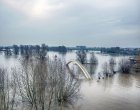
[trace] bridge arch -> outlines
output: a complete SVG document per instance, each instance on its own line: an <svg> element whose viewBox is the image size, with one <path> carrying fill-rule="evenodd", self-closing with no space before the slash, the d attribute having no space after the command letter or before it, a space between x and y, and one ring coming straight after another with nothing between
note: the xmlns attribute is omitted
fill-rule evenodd
<svg viewBox="0 0 140 110"><path fill-rule="evenodd" d="M77 61L72 60L70 61L66 64L69 68L69 64L73 63L74 64L75 64L81 69L83 74L86 79L91 80L92 79L90 75L83 65L79 62Z"/></svg>

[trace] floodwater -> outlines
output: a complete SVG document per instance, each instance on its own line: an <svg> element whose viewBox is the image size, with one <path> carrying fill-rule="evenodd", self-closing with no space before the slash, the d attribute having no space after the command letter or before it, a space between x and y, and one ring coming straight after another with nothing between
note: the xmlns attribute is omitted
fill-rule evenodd
<svg viewBox="0 0 140 110"><path fill-rule="evenodd" d="M82 97L79 101L78 105L77 106L77 110L140 110L140 74L134 74L130 75L126 74L116 74L116 75L110 78L102 80L98 82L94 80L90 82L83 82L81 88L81 93Z"/></svg>
<svg viewBox="0 0 140 110"><path fill-rule="evenodd" d="M111 57L114 57L116 61L116 69L117 71L119 61L123 56L113 56L102 54L101 54L97 52L95 55L98 59L98 64L95 68L94 66L96 65L85 65L86 68L91 75L92 75L93 79L92 81L83 80L81 83L80 93L80 97L77 102L74 106L74 110L140 110L140 73L125 74L117 73L112 77L111 77L97 81L97 76L98 72L102 72L102 66L106 61L108 62ZM8 58L3 56L4 55L0 55L0 65L7 67L17 66L19 61L19 58L11 57ZM61 54L53 52L49 52L48 55L51 59L52 58L56 55L63 59L64 58L66 59L66 63L67 62L71 60L75 60L76 59L76 55L75 52L71 52L66 54ZM88 53L87 58L89 60L90 53Z"/></svg>

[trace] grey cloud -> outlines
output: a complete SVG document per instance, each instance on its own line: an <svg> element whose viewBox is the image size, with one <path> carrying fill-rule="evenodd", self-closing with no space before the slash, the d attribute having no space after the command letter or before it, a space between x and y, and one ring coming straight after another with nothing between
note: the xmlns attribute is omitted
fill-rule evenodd
<svg viewBox="0 0 140 110"><path fill-rule="evenodd" d="M139 32L140 28L140 18L139 9L140 5L139 0L114 0L115 2L111 2L113 0L109 0L112 4L110 6L109 3L105 3L104 0L81 0L79 3L79 0L48 0L48 4L53 7L49 12L49 18L46 14L43 19L38 19L32 20L28 20L25 15L14 9L5 4L2 4L0 15L1 16L0 21L1 26L0 27L0 39L0 44L27 43L40 43L44 42L48 44L55 45L70 45L83 44L91 46L130 46L128 47L135 46L140 46L140 38L139 40L140 34ZM100 4L98 1L104 2ZM118 43L114 43L117 39ZM58 4L60 7L58 8ZM44 12L47 13L47 11ZM127 38L127 43L126 41Z"/></svg>

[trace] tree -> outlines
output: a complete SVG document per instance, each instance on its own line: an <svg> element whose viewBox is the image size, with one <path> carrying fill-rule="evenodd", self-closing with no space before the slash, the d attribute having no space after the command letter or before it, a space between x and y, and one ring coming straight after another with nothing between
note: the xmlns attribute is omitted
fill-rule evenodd
<svg viewBox="0 0 140 110"><path fill-rule="evenodd" d="M109 76L110 74L109 66L107 62L106 61L103 65L103 73L105 76Z"/></svg>
<svg viewBox="0 0 140 110"><path fill-rule="evenodd" d="M1 67L0 68L0 110L13 110L14 108L15 103L16 89L17 91L14 78L13 76L11 81L9 80L9 76L6 69Z"/></svg>
<svg viewBox="0 0 140 110"><path fill-rule="evenodd" d="M115 72L115 66L116 62L114 58L112 56L109 61L110 71L113 75Z"/></svg>
<svg viewBox="0 0 140 110"><path fill-rule="evenodd" d="M61 110L63 109L63 106L67 106L73 104L76 100L78 97L78 93L80 85L79 81L75 79L68 73L67 74L66 67L67 69L65 62L61 61L63 60L57 59L56 60L50 61L49 66L49 71L48 80L46 80L50 82L47 82L51 85L48 87L52 89L49 89L49 93L51 98L50 103L54 103L54 105L52 104L53 106L52 107L58 107L56 106L60 107ZM55 108L57 109L59 108Z"/></svg>
<svg viewBox="0 0 140 110"><path fill-rule="evenodd" d="M129 60L125 58L122 58L119 63L119 71L122 73L130 73L131 69L131 64Z"/></svg>
<svg viewBox="0 0 140 110"><path fill-rule="evenodd" d="M13 53L16 55L20 54L19 53L19 47L17 45L13 45Z"/></svg>
<svg viewBox="0 0 140 110"><path fill-rule="evenodd" d="M85 50L80 50L76 52L77 56L77 60L81 63L84 64L85 63L87 59L87 55Z"/></svg>
<svg viewBox="0 0 140 110"><path fill-rule="evenodd" d="M10 48L11 47L5 47L5 54L6 56L10 56L12 54Z"/></svg>
<svg viewBox="0 0 140 110"><path fill-rule="evenodd" d="M93 64L97 64L98 62L98 61L93 51L90 56L90 63Z"/></svg>
<svg viewBox="0 0 140 110"><path fill-rule="evenodd" d="M39 58L32 56L28 57L24 57L21 63L21 67L20 69L16 69L15 73L16 85L18 85L18 93L22 100L23 104L27 104L29 108L26 109L41 110L52 110L61 108L60 109L62 110L64 106L67 106L73 104L78 96L79 86L80 85L78 80L74 79L71 75L67 73L66 66L65 62L64 61L57 58L52 60L50 59L46 59L42 60L42 58Z"/></svg>

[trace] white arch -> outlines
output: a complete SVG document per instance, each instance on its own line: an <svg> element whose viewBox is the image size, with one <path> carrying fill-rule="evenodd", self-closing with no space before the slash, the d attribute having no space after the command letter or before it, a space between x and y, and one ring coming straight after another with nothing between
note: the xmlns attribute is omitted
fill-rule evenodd
<svg viewBox="0 0 140 110"><path fill-rule="evenodd" d="M70 61L66 64L69 65L71 63L76 64L82 71L85 77L85 78L90 79L92 79L90 75L86 69L85 68L80 62L71 60L72 61Z"/></svg>

